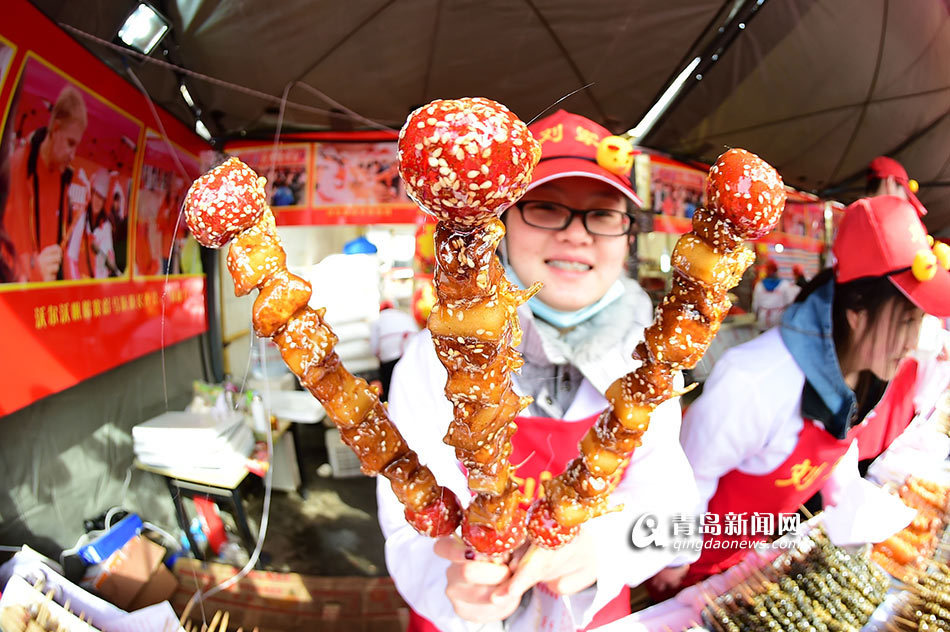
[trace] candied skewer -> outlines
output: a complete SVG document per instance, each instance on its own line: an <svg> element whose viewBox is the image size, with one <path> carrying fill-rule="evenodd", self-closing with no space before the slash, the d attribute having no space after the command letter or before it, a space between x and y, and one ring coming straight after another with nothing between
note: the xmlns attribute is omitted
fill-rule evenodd
<svg viewBox="0 0 950 632"><path fill-rule="evenodd" d="M439 221L435 233L437 302L427 322L438 357L448 372L445 393L453 408L453 418L444 441L455 448L456 455L467 471L469 489L476 494L463 515L462 538L477 551L487 554L507 554L524 540L525 516L517 486L510 477L511 437L517 429L512 418L531 401L513 393L510 374L524 363L514 347L520 343L521 332L515 309L540 289L540 284L522 292L507 280L495 251L506 231L498 216L525 193L541 149L524 123L502 105L484 98L433 101L412 113L400 133L399 148L400 173L411 199Z"/></svg>
<svg viewBox="0 0 950 632"><path fill-rule="evenodd" d="M678 240L671 259L675 271L672 289L658 308L654 323L645 331L645 340L636 347L641 366L613 383L606 391L609 406L581 441L579 456L568 464L563 473L545 483L545 495L532 506L528 530L533 543L553 549L575 538L581 523L606 511L608 499L648 426L653 409L673 395L673 372L693 367L702 356L731 306L727 293L738 282L755 255L741 243L767 234L775 225L784 207L786 196L780 175L759 157L738 148L723 153L710 170L706 185L708 209L699 209L692 218L693 230Z"/></svg>
<svg viewBox="0 0 950 632"><path fill-rule="evenodd" d="M311 284L286 270L286 256L276 231L273 214L266 203L264 180L237 158L232 158L193 182L185 201L185 220L198 242L207 247L219 248L234 239L227 258L227 266L234 280L236 294L241 297L255 288L260 290L253 307L253 325L257 336L272 338L288 367L321 403L340 430L341 438L359 458L362 471L369 475L381 474L391 481L393 492L406 508L406 520L421 533L432 536L447 535L455 530L461 517L458 501L450 491L439 486L428 468L421 464L390 420L376 390L346 370L333 348L338 339L323 318L325 310L313 310L308 305L311 295Z"/></svg>

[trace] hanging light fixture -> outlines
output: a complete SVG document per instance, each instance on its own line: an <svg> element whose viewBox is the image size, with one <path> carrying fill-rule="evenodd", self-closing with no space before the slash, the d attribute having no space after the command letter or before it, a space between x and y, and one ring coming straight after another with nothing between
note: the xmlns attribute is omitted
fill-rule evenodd
<svg viewBox="0 0 950 632"><path fill-rule="evenodd" d="M172 27L170 21L147 2L139 2L136 8L132 11L118 30L117 39L123 44L134 50L146 55L150 54Z"/></svg>

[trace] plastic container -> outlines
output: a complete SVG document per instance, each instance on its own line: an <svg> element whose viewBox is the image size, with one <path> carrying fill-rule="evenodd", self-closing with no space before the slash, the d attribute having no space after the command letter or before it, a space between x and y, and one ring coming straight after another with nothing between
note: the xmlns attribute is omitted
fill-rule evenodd
<svg viewBox="0 0 950 632"><path fill-rule="evenodd" d="M79 549L78 555L86 564L91 565L100 563L125 545L130 539L139 534L143 527L143 522L137 514L130 514L114 525L106 532L95 540Z"/></svg>
<svg viewBox="0 0 950 632"><path fill-rule="evenodd" d="M338 428L327 429L325 437L328 454L329 463L332 468L333 478L346 478L362 476L359 460L350 448L343 443Z"/></svg>
<svg viewBox="0 0 950 632"><path fill-rule="evenodd" d="M250 405L250 410L253 422L253 430L258 435L264 436L270 430L270 426L268 418L266 414L262 398L256 394L251 398Z"/></svg>

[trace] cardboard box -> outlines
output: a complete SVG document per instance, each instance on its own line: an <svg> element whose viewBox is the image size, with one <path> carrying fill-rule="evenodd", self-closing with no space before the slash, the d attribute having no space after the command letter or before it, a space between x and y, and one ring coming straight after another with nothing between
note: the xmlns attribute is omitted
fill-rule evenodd
<svg viewBox="0 0 950 632"><path fill-rule="evenodd" d="M130 605L129 610L133 611L168 600L172 597L178 587L177 577L162 563L136 595Z"/></svg>
<svg viewBox="0 0 950 632"><path fill-rule="evenodd" d="M166 549L143 536L139 535L129 540L121 549L116 551L100 564L90 567L82 583L118 607L128 611L163 601L169 598L177 586L177 581L174 576L163 564Z"/></svg>
<svg viewBox="0 0 950 632"><path fill-rule="evenodd" d="M408 610L389 577L314 577L291 573L253 571L229 589L216 594L204 601L203 608L208 621L218 609L229 613L229 628L243 627L246 631L257 627L263 632L297 632L301 630L318 630L322 632L404 632L408 622ZM199 587L204 591L234 576L240 569L228 565L201 562L183 557L177 561L174 571L180 585L170 601L179 615ZM196 606L189 618L201 625L200 611Z"/></svg>

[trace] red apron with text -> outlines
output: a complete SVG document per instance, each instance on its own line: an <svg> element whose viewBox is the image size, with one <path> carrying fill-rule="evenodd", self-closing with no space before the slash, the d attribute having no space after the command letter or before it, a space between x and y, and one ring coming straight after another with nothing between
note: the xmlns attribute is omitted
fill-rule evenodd
<svg viewBox="0 0 950 632"><path fill-rule="evenodd" d="M863 428L858 438L859 460L875 458L885 451L890 445L907 427L916 414L914 398L917 375L917 361L911 358L905 358L900 364L895 375L889 383L879 403L856 428Z"/></svg>
<svg viewBox="0 0 950 632"><path fill-rule="evenodd" d="M768 474L754 475L732 470L720 478L717 490L709 502L707 513L718 515L719 531L724 530L726 513L744 514L747 520L755 513L773 515L777 525L777 514L794 513L823 486L836 463L847 451L853 440L862 434L863 426L855 426L844 440L837 439L812 420L805 419L794 451L781 465ZM724 535L721 531L720 535L705 535L703 549L699 559L691 565L682 585L688 586L727 569L741 561L750 549L749 545L739 549L729 548L737 541L753 542L766 540L766 535ZM710 544L719 545L711 549Z"/></svg>
<svg viewBox="0 0 950 632"><path fill-rule="evenodd" d="M518 417L514 420L519 428L512 438L512 450L510 462L517 467L514 480L518 483L529 504L538 494L540 483L560 473L568 462L578 455L578 444L586 432L598 418L599 413L583 420L571 421L542 417ZM586 630L599 627L631 613L629 587L625 587L616 597L605 605L594 617ZM434 625L414 612L410 612L409 632L439 632Z"/></svg>

